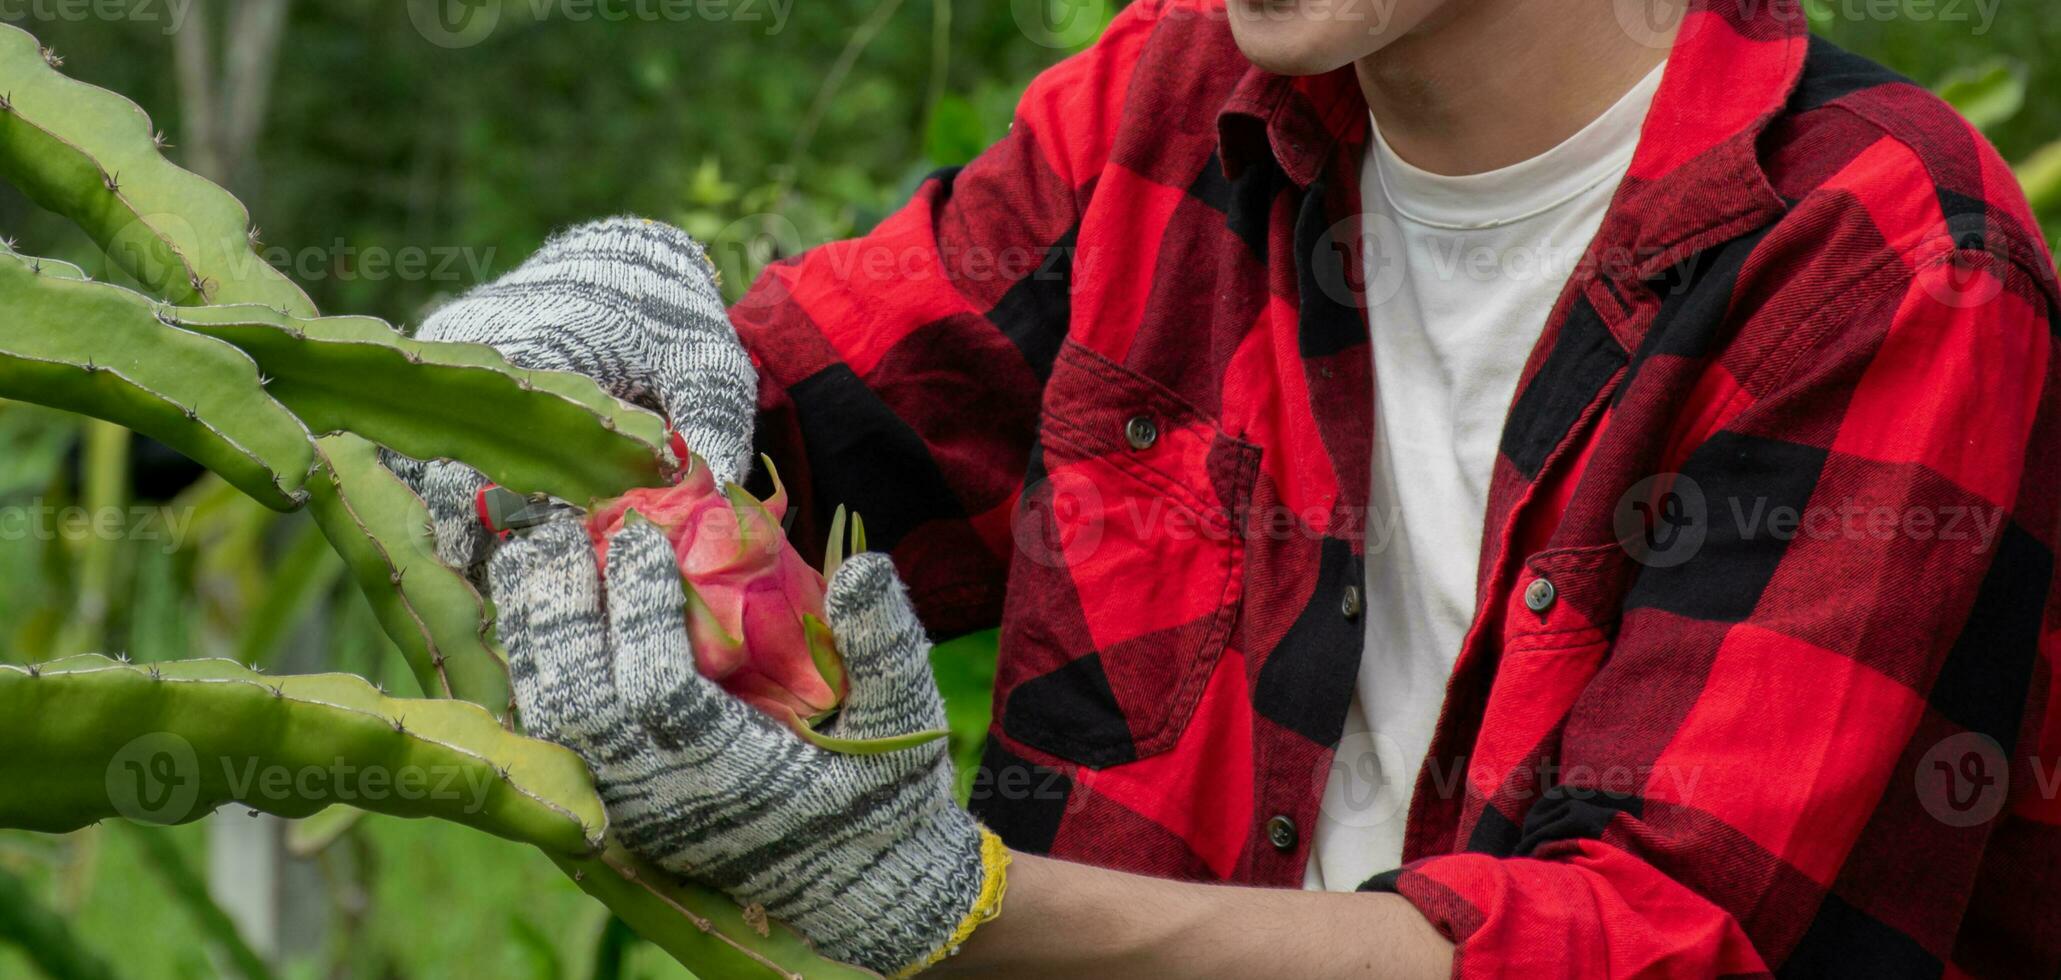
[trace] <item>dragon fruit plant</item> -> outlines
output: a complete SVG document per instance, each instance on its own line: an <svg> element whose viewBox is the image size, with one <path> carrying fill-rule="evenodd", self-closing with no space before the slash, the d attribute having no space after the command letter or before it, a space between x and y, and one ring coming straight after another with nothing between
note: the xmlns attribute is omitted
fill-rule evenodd
<svg viewBox="0 0 2061 980"><path fill-rule="evenodd" d="M449 819L538 848L622 920L705 979L869 976L816 955L795 933L710 889L673 879L612 844L591 775L569 750L513 733L507 672L488 604L463 574L438 562L426 505L379 461L380 446L416 459L458 459L514 493L592 503L596 533L629 519L664 524L696 601L689 618L702 670L812 739L840 751L886 751L942 732L877 743L838 743L809 726L836 709L843 678L821 617L824 576L801 561L778 528L785 494L761 502L692 466L670 486L665 420L617 400L582 376L520 370L487 346L415 342L372 318L320 317L300 288L255 255L246 209L225 191L165 160L147 116L126 98L67 78L28 32L0 26L0 179L82 228L135 289L94 281L81 268L0 248L0 395L110 421L171 445L272 510L309 509L431 700L392 698L351 676L270 677L220 660L138 665L91 655L28 668L0 664L0 827L58 833L116 816L153 823L186 822L229 802L296 818L332 805L329 786L266 797L261 786L214 778L235 760L446 766L489 790L485 809L463 810L436 802L346 800L403 816ZM122 794L117 775L152 776L183 752L196 781L153 786L178 793Z"/></svg>

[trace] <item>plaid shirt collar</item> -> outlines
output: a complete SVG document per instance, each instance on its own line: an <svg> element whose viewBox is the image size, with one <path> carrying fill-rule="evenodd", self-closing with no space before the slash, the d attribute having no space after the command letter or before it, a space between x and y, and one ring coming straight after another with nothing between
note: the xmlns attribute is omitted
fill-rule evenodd
<svg viewBox="0 0 2061 980"><path fill-rule="evenodd" d="M1789 99L1800 77L1808 47L1808 24L1797 0L1693 0L1674 42L1667 71L1643 129L1637 153L1593 245L1600 274L1620 288L1619 295L1699 251L1771 222L1786 206L1771 185L1756 152L1759 137ZM1297 186L1310 187L1333 162L1355 161L1369 136L1367 107L1351 65L1318 76L1288 77L1249 67L1217 116L1220 157L1231 179L1269 156ZM1626 350L1636 350L1650 319L1605 314L1614 336ZM1748 37L1782 42L1742 47L1723 43L1722 21Z"/></svg>
<svg viewBox="0 0 2061 980"><path fill-rule="evenodd" d="M1356 145L1368 139L1368 110L1351 65L1325 74L1291 78L1250 66L1218 113L1219 154L1227 176L1234 180L1269 154L1285 174L1300 187L1308 187L1321 176L1341 143ZM1299 91L1304 98L1289 98Z"/></svg>

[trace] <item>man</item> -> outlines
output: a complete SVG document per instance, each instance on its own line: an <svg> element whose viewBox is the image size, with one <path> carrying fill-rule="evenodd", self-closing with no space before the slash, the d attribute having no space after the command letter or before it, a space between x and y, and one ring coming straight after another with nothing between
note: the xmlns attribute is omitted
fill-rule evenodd
<svg viewBox="0 0 2061 980"><path fill-rule="evenodd" d="M414 469L452 561L486 561L526 725L587 755L628 846L787 920L827 953L891 974L929 966L1010 975L1295 976L1857 974L2053 975L2061 965L2061 804L2054 799L2057 473L2053 268L2007 169L1951 111L1908 82L1809 37L1791 0L1704 0L1681 12L1642 2L1196 0L1132 4L1096 46L1033 83L1009 137L966 168L936 175L873 233L779 263L723 318L695 245L661 225L609 222L557 238L523 269L433 317L425 335L492 342L526 365L581 370L665 412L723 479L744 476L756 434L798 498L797 540L820 541L830 505L854 506L891 554L847 561L830 583L829 619L851 670L842 734L905 734L941 722L925 637L1001 625L995 721L970 816L955 806L941 748L856 758L814 750L694 673L668 554L650 527L623 531L598 579L590 543L571 525L547 526L491 550L470 516L477 477L444 464Z"/></svg>

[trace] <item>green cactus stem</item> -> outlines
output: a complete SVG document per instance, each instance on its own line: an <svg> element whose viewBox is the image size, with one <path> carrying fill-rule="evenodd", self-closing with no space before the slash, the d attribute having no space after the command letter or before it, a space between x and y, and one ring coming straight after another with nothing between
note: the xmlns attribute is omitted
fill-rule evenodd
<svg viewBox="0 0 2061 980"><path fill-rule="evenodd" d="M177 326L231 343L248 353L270 379L269 391L318 433L349 430L415 459L450 458L472 465L500 484L521 493L545 492L579 505L664 482L665 423L659 416L616 400L588 378L569 373L524 371L486 345L421 342L405 338L382 321L365 317L289 318L259 306L185 308L169 314Z"/></svg>
<svg viewBox="0 0 2061 980"><path fill-rule="evenodd" d="M762 910L742 908L721 893L691 882L683 882L612 845L600 854L583 857L553 855L553 860L587 893L605 905L637 933L689 967L700 980L771 980L775 978L845 980L878 976L866 970L825 959L786 926L768 920Z"/></svg>
<svg viewBox="0 0 2061 980"><path fill-rule="evenodd" d="M138 665L83 654L35 667L0 665L0 721L8 751L0 754L0 827L61 833L117 816L153 823L186 823L231 802L297 819L338 801L389 815L446 819L556 854L583 855L598 849L607 821L585 764L563 747L509 733L485 710L459 701L390 699L361 678L343 674L267 677L224 659Z"/></svg>
<svg viewBox="0 0 2061 980"><path fill-rule="evenodd" d="M702 886L681 882L605 841L606 814L583 762L566 748L510 733L476 705L445 699L390 699L360 678L343 674L266 676L224 659L135 664L82 654L34 667L0 665L0 728L10 751L0 754L0 828L62 833L118 816L144 823L184 823L232 803L293 818L333 819L336 803L394 816L443 818L540 849L589 894L705 980L868 977L871 973L825 960L789 929Z"/></svg>
<svg viewBox="0 0 2061 980"><path fill-rule="evenodd" d="M0 355L78 366L60 377L84 379L103 367L149 391L163 392L154 413L102 414L112 400L94 396L92 383L50 384L18 396L118 422L171 443L184 432L197 460L233 479L283 484L270 503L298 488L312 459L307 432L354 431L412 457L460 459L517 492L547 492L579 504L664 480L665 425L657 415L619 403L589 379L561 372L522 372L486 346L426 343L405 339L377 319L351 317L296 320L257 306L171 309L125 288L73 278L76 268L6 253L0 256L0 301L21 326L0 341ZM283 461L270 476L239 468L224 455ZM233 443L206 456L208 439ZM233 424L250 432L214 431Z"/></svg>
<svg viewBox="0 0 2061 980"><path fill-rule="evenodd" d="M354 436L342 435L318 439L319 469L310 486L310 512L361 588L383 628L401 650L426 693L471 701L503 714L511 701L504 656L490 636L488 604L463 574L442 563L436 556L428 509L414 492L378 462L376 446Z"/></svg>
<svg viewBox="0 0 2061 980"><path fill-rule="evenodd" d="M123 96L65 77L51 64L34 36L17 28L0 25L0 176L41 206L73 220L124 271L156 296L183 304L257 303L297 315L312 316L315 308L301 289L253 253L248 212L233 196L203 178L169 162L145 112Z"/></svg>
<svg viewBox="0 0 2061 980"><path fill-rule="evenodd" d="M305 426L267 394L255 363L232 345L165 326L152 313L149 299L126 289L83 280L74 266L0 253L0 308L7 311L7 329L0 333L0 395L102 418L154 437L201 463L267 506L281 510L294 508L313 461L312 444Z"/></svg>

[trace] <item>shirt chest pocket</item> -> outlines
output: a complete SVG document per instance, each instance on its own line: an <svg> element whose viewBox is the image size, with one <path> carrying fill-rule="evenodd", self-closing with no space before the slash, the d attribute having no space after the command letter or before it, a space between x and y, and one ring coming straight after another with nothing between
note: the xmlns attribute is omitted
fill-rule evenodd
<svg viewBox="0 0 2061 980"><path fill-rule="evenodd" d="M1047 389L1039 450L1015 519L1015 552L1005 613L997 682L1001 732L1020 744L1081 765L1103 768L1170 749L1184 729L1237 616L1245 548L1242 525L1260 453L1165 387L1070 342L1060 353Z"/></svg>

